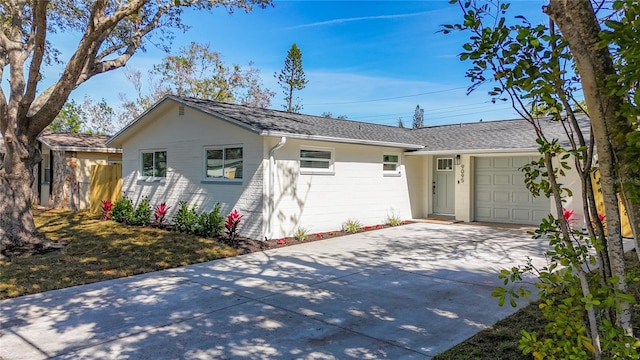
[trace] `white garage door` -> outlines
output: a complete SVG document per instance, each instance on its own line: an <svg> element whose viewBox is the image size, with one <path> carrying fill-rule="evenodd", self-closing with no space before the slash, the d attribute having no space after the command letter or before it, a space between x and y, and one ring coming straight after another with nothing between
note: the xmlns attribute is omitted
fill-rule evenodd
<svg viewBox="0 0 640 360"><path fill-rule="evenodd" d="M543 196L534 198L524 185L524 174L518 169L532 161L534 157L519 157L475 157L475 191L475 197L475 221L539 225L542 218L548 216L550 209L550 200Z"/></svg>

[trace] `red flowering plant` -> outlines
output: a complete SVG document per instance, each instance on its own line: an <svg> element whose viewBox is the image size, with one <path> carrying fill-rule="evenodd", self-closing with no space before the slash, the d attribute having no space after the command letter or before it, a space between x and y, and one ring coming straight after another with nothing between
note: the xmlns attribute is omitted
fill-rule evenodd
<svg viewBox="0 0 640 360"><path fill-rule="evenodd" d="M283 239L279 239L277 240L277 244L283 245L281 244L286 244L287 242L286 238L281 238Z"/></svg>
<svg viewBox="0 0 640 360"><path fill-rule="evenodd" d="M574 210L569 210L565 208L563 208L563 215L564 219L571 228L571 225L577 222L577 220L574 216Z"/></svg>
<svg viewBox="0 0 640 360"><path fill-rule="evenodd" d="M103 200L102 203L102 212L103 210L102 220L109 220L111 217L111 210L113 206L113 202L110 200Z"/></svg>
<svg viewBox="0 0 640 360"><path fill-rule="evenodd" d="M316 233L315 236L317 238L321 238L319 239L323 238L324 235L321 233Z"/></svg>
<svg viewBox="0 0 640 360"><path fill-rule="evenodd" d="M163 226L168 210L170 207L165 204L167 203L163 202L161 204L157 205L154 207L153 218L153 224L155 227L159 227Z"/></svg>
<svg viewBox="0 0 640 360"><path fill-rule="evenodd" d="M238 229L239 223L243 216L238 213L237 210L233 210L232 212L228 214L225 223L226 234L227 234L229 244L233 246L237 245Z"/></svg>

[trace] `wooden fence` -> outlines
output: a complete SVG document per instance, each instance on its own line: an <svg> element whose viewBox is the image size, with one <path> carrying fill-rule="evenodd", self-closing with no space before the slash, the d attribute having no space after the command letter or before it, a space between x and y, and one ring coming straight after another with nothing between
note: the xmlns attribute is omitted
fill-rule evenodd
<svg viewBox="0 0 640 360"><path fill-rule="evenodd" d="M121 197L122 179L122 168L121 164L116 164L114 165L93 165L91 168L91 176L90 209L91 213L99 214L102 210L102 200L108 200L115 201Z"/></svg>
<svg viewBox="0 0 640 360"><path fill-rule="evenodd" d="M619 208L620 212L621 228L622 236L625 237L632 238L633 236L632 230L629 218L624 204L619 195L618 196ZM605 213L604 203L599 180L600 176L599 171L595 171L592 176L595 200L598 213L603 214Z"/></svg>

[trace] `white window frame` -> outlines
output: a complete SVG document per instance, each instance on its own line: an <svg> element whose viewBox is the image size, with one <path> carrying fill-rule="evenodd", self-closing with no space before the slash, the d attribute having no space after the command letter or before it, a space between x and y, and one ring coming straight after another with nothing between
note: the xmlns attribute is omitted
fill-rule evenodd
<svg viewBox="0 0 640 360"><path fill-rule="evenodd" d="M335 174L334 166L335 158L335 149L326 147L301 146L298 154L299 156L299 166L300 174L333 175ZM306 150L309 151L321 151L330 153L330 159L301 158L301 152ZM310 159L313 161L325 162L329 163L328 168L306 168L302 166L302 161L309 161Z"/></svg>
<svg viewBox="0 0 640 360"><path fill-rule="evenodd" d="M51 157L50 153L45 153L43 154L42 167L42 184L47 184L47 185L51 183Z"/></svg>
<svg viewBox="0 0 640 360"><path fill-rule="evenodd" d="M245 156L244 146L241 144L229 144L227 145L205 146L203 149L203 182L229 182L242 183L244 176L244 154ZM242 178L235 177L231 178L226 177L224 173L226 168L225 149L235 149L239 147L242 151L242 168L240 173L242 174ZM211 150L221 150L223 155L222 164L222 176L218 177L208 175L208 162L207 151Z"/></svg>
<svg viewBox="0 0 640 360"><path fill-rule="evenodd" d="M436 171L453 171L454 165L454 159L452 158L437 158L436 161ZM440 166L440 162L441 160L445 160L449 163L450 162L451 167L449 168L441 168Z"/></svg>
<svg viewBox="0 0 640 360"><path fill-rule="evenodd" d="M384 153L383 156L382 160L383 168L383 175L386 176L400 176L401 174L401 155L398 153ZM397 157L397 161L385 161L385 157L387 157L388 156L395 156ZM385 170L384 167L386 165L391 165L391 164L395 165L395 170Z"/></svg>
<svg viewBox="0 0 640 360"><path fill-rule="evenodd" d="M169 171L168 162L168 153L167 149L144 149L140 151L139 159L140 161L140 166L139 170L140 170L141 179L148 180L165 180ZM144 168L144 154L150 153L154 154L154 170L156 166L155 153L158 152L165 152L166 162L165 172L164 176L152 176L143 174Z"/></svg>

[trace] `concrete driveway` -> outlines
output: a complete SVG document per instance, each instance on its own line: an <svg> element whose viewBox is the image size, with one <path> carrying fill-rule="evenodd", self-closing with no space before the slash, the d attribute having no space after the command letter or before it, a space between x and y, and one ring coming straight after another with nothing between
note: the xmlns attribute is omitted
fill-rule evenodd
<svg viewBox="0 0 640 360"><path fill-rule="evenodd" d="M299 359L427 359L451 347L515 311L510 307L499 307L490 294L494 286L501 284L496 275L500 269L524 263L527 256L543 263L544 242L531 239L524 231L460 224L415 223L407 225L283 248L179 268L1 301L0 359Z"/></svg>

